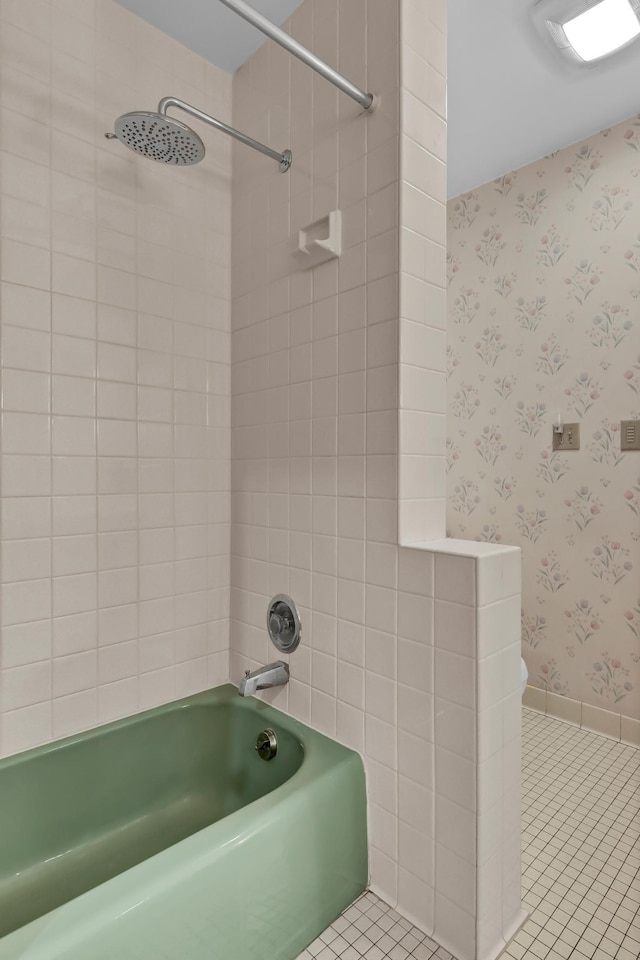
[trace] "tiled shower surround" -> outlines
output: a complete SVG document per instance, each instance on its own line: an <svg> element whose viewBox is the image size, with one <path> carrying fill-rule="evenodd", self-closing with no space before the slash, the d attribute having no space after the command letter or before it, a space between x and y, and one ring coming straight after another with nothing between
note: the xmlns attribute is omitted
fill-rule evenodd
<svg viewBox="0 0 640 960"><path fill-rule="evenodd" d="M109 0L2 2L0 28L1 347L2 355L1 526L2 594L2 750L6 754L148 707L226 679L228 671L229 333L231 167L229 142L206 131L207 163L182 171L143 160L103 136L121 112L153 108L168 92L207 107L230 120L231 78Z"/></svg>
<svg viewBox="0 0 640 960"><path fill-rule="evenodd" d="M444 537L445 291L444 4L389 0L306 0L289 21L292 35L380 98L379 108L369 116L273 43L265 45L233 78L233 123L280 149L290 145L295 160L288 176L260 157L234 144L232 367L232 678L276 658L264 628L269 596L289 592L301 608L304 642L291 657L291 683L264 694L273 704L363 753L369 784L370 865L373 889L461 959L495 956L520 919L519 872L519 550L443 539L412 549L397 546ZM343 256L309 271L299 270L290 253L299 229L337 208L343 217Z"/></svg>
<svg viewBox="0 0 640 960"><path fill-rule="evenodd" d="M269 596L288 591L302 609L303 643L291 659L291 683L268 695L277 706L363 752L368 776L371 881L377 893L461 960L490 960L519 923L519 550L505 546L438 539L444 536L444 147L445 21L443 0L306 0L289 24L296 37L381 98L370 116L274 44L266 44L232 80L109 1L2 2L2 6L2 298L3 421L2 458L2 750L8 753L222 681L276 658L263 622ZM293 148L294 168L284 176L273 162L204 129L208 156L200 166L182 171L141 160L102 136L124 110L150 109L169 93L193 102L279 149ZM290 242L301 227L339 207L344 215L341 259L306 272L293 265Z"/></svg>

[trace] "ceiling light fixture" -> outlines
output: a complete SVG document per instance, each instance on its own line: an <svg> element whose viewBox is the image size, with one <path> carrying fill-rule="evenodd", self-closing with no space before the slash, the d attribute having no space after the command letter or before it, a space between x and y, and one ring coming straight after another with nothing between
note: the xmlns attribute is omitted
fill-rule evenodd
<svg viewBox="0 0 640 960"><path fill-rule="evenodd" d="M627 46L640 37L640 0L538 0L537 11L544 19L548 30L557 46L566 57L582 64L588 64L606 57Z"/></svg>

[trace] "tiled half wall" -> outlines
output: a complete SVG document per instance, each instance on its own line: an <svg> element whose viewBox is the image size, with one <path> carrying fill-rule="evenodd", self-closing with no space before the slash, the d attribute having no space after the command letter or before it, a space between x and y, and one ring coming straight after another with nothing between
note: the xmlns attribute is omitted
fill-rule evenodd
<svg viewBox="0 0 640 960"><path fill-rule="evenodd" d="M265 630L266 603L274 593L290 593L300 607L304 630L302 646L291 656L291 683L264 695L279 707L360 751L365 758L369 792L370 869L373 888L462 960L495 956L520 920L519 732L519 551L513 548L438 539L444 537L445 171L444 167L445 4L390 0L307 0L292 17L288 28L297 39L380 97L379 109L368 115L276 45L268 43L233 77L233 122L279 149L290 145L295 163L287 177L262 157L234 146L232 364L232 680L276 657ZM343 216L343 256L310 270L300 270L292 258L292 239L301 228L339 208Z"/></svg>

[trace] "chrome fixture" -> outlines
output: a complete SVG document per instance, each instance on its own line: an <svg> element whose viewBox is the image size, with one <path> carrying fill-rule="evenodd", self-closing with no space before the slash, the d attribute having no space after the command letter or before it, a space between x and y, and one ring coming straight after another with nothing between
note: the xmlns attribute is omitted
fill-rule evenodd
<svg viewBox="0 0 640 960"><path fill-rule="evenodd" d="M301 622L294 602L288 595L278 594L270 601L267 611L267 627L271 640L279 651L283 653L291 653L297 649L301 639Z"/></svg>
<svg viewBox="0 0 640 960"><path fill-rule="evenodd" d="M370 109L374 101L373 95L361 89L349 81L324 61L308 50L271 21L265 17L243 0L219 0L226 6L247 21L330 82L357 102L365 109Z"/></svg>
<svg viewBox="0 0 640 960"><path fill-rule="evenodd" d="M255 749L262 760L269 761L275 757L278 749L276 733L271 729L265 729L258 736Z"/></svg>
<svg viewBox="0 0 640 960"><path fill-rule="evenodd" d="M267 628L271 639L280 652L291 653L298 647L301 637L301 624L295 604L291 598L283 594L278 594L270 601L267 612ZM289 679L289 665L283 661L278 661L251 672L247 671L238 688L239 696L249 696L257 691L288 683Z"/></svg>
<svg viewBox="0 0 640 960"><path fill-rule="evenodd" d="M238 688L238 692L240 696L248 696L252 695L259 690L267 689L272 687L286 684L289 680L289 665L282 661L278 661L251 672L247 671Z"/></svg>
<svg viewBox="0 0 640 960"><path fill-rule="evenodd" d="M281 173L287 172L292 165L292 154L289 149L278 152L177 98L165 97L159 103L157 113L146 111L138 111L127 113L117 119L114 125L114 133L104 134L107 139L117 138L128 148L155 161L176 165L190 165L200 162L206 153L201 137L185 124L167 116L168 107L176 107L278 162Z"/></svg>

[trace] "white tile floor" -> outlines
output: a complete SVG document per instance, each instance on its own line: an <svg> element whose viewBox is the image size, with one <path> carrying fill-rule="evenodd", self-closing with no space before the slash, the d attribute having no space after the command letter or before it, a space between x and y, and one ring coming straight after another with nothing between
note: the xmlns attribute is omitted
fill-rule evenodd
<svg viewBox="0 0 640 960"><path fill-rule="evenodd" d="M523 901L532 916L507 950L504 957L526 960L637 960L640 956L640 750L525 709L523 713Z"/></svg>
<svg viewBox="0 0 640 960"><path fill-rule="evenodd" d="M363 960L387 960L429 960L433 957L443 960L452 960L451 954L427 937L371 892L366 892L339 917L334 923L299 956L298 960Z"/></svg>
<svg viewBox="0 0 640 960"><path fill-rule="evenodd" d="M532 915L502 956L508 960L640 960L640 750L525 709L523 713L523 901ZM331 960L452 960L451 955L368 891L299 956L298 960Z"/></svg>

